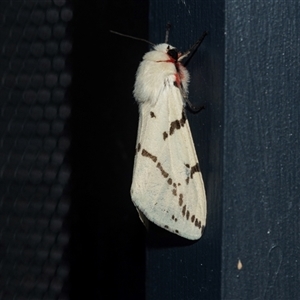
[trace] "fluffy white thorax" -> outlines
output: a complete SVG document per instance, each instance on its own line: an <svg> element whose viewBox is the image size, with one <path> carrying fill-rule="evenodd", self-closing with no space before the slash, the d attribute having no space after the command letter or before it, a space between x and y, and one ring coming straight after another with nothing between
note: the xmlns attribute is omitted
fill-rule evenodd
<svg viewBox="0 0 300 300"><path fill-rule="evenodd" d="M167 81L172 84L176 81L177 74L180 74L180 79L183 91L187 94L189 79L189 74L185 67L181 63L174 60L168 53L169 50L177 48L165 43L154 45L154 49L148 52L144 55L143 60L140 64L136 74L136 80L134 88L134 98L140 103L150 101L154 105Z"/></svg>

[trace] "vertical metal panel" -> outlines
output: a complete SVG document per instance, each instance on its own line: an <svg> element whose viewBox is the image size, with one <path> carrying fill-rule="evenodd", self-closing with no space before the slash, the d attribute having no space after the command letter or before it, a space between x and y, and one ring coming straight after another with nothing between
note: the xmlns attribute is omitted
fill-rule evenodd
<svg viewBox="0 0 300 300"><path fill-rule="evenodd" d="M208 197L208 220L206 232L199 242L192 244L172 239L167 234L160 240L156 231L149 232L147 255L147 299L299 299L299 269L298 264L299 250L299 107L300 52L299 37L299 3L295 0L284 4L280 1L220 1L216 2L208 1L150 1L150 35L152 41L158 42L163 39L165 22L170 21L174 24L170 43L182 49L194 39L195 33L204 29L209 31L209 36L190 64L191 75L190 100L204 101L207 109L199 115L189 116L204 178ZM196 77L198 84L193 85Z"/></svg>
<svg viewBox="0 0 300 300"><path fill-rule="evenodd" d="M208 203L208 213L207 226L203 237L195 243L188 242L183 239L177 238L169 233L160 232L156 229L151 230L147 242L147 299L219 299L221 283L221 241L222 207L221 203L222 181L222 160L223 148L222 144L224 65L224 23L223 2L199 1L150 1L150 40L156 43L164 41L166 23L170 21L172 25L170 34L169 43L181 50L186 50L197 40L204 30L210 32L188 66L191 76L191 81L189 91L189 100L196 105L205 105L205 110L197 114L188 113L189 120L205 184Z"/></svg>
<svg viewBox="0 0 300 300"><path fill-rule="evenodd" d="M300 297L298 286L299 278L299 204L300 165L299 156L300 150L299 146L300 52L299 28L300 6L299 1L226 1L226 55L224 145L224 190L222 288L223 299L296 299ZM239 258L244 267L239 271L236 266Z"/></svg>

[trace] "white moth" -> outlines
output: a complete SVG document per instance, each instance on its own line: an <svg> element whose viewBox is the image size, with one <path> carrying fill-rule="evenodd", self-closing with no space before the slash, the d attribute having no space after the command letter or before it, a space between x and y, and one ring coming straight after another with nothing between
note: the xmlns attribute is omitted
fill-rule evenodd
<svg viewBox="0 0 300 300"><path fill-rule="evenodd" d="M134 96L139 105L139 122L131 194L132 200L138 211L141 219L145 224L148 220L165 229L182 237L192 240L200 239L206 223L206 198L204 185L189 125L185 112L185 103L191 104L187 99L189 78L189 73L181 62L183 58L187 57L192 51L182 54L174 47L166 43L154 45L154 49L146 53L137 71L134 89ZM197 49L206 34L192 48Z"/></svg>

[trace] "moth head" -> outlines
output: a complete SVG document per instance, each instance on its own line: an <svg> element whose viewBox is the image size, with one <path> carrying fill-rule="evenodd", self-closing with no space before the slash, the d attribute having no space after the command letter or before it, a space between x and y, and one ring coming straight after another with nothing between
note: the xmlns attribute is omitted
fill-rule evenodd
<svg viewBox="0 0 300 300"><path fill-rule="evenodd" d="M178 60L179 54L180 54L176 48L169 45L167 48L167 54L171 57L176 61Z"/></svg>
<svg viewBox="0 0 300 300"><path fill-rule="evenodd" d="M164 43L162 43L154 46L154 50L149 52L145 55L150 54L148 58L148 56L145 58L151 60L156 61L170 61L177 62L181 54L176 48L168 44Z"/></svg>

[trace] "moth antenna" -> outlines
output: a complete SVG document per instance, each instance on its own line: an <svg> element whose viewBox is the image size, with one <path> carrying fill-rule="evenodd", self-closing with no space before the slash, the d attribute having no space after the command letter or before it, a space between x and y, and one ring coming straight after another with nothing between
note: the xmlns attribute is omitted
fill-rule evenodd
<svg viewBox="0 0 300 300"><path fill-rule="evenodd" d="M180 61L185 58L188 57L188 58L184 64L184 66L186 66L193 56L198 48L200 46L204 39L208 34L207 30L206 32L205 30L202 35L191 48L184 53L180 57L178 60Z"/></svg>
<svg viewBox="0 0 300 300"><path fill-rule="evenodd" d="M155 44L145 39L132 36L125 34L120 33L112 30L109 31L114 34L115 34L129 38L145 42L153 46L155 46Z"/></svg>
<svg viewBox="0 0 300 300"><path fill-rule="evenodd" d="M168 43L170 28L171 30L171 24L169 21L166 25L166 32L165 39L165 43Z"/></svg>

